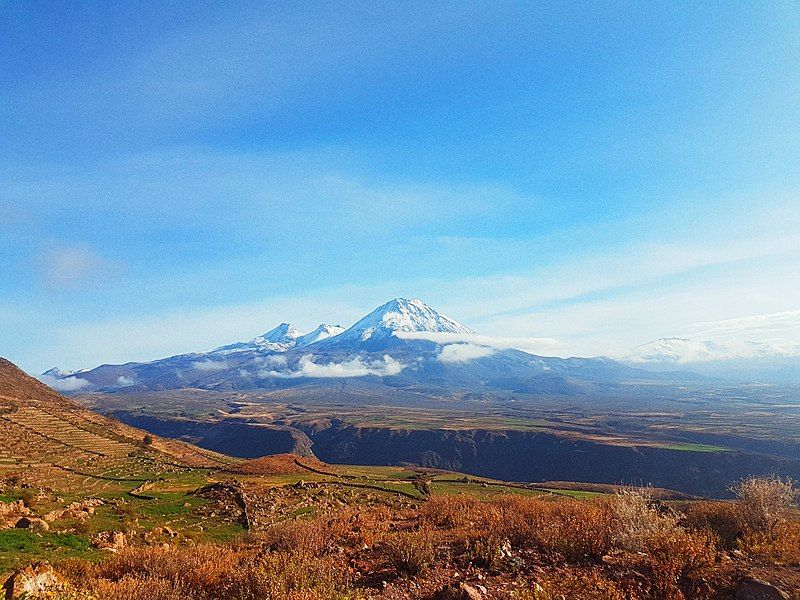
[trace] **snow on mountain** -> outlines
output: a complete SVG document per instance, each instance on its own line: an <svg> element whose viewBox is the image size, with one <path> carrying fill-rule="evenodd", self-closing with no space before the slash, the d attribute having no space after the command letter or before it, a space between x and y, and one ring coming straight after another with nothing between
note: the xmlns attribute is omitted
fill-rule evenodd
<svg viewBox="0 0 800 600"><path fill-rule="evenodd" d="M399 332L422 332L464 334L475 334L472 330L449 317L438 312L420 300L414 299L396 298L379 307L358 321L344 332L328 340L325 345L341 347L352 345L375 349L387 343L389 339Z"/></svg>
<svg viewBox="0 0 800 600"><path fill-rule="evenodd" d="M41 374L43 376L58 378L68 377L75 374L76 371L63 370L58 367L54 367L46 371Z"/></svg>
<svg viewBox="0 0 800 600"><path fill-rule="evenodd" d="M636 347L624 360L632 363L649 364L647 363L677 365L741 359L758 359L763 358L800 356L800 345L786 342L774 343L734 340L730 340L723 342L707 340L696 340L679 337L658 338L660 339Z"/></svg>
<svg viewBox="0 0 800 600"><path fill-rule="evenodd" d="M304 347L340 334L346 330L338 325L334 325L320 324L314 331L300 336L296 340L295 348Z"/></svg>
<svg viewBox="0 0 800 600"><path fill-rule="evenodd" d="M214 349L212 353L226 353L251 350L274 352L284 352L296 345L298 339L305 334L288 323L282 323L282 324L262 335L252 339L248 342L239 342Z"/></svg>

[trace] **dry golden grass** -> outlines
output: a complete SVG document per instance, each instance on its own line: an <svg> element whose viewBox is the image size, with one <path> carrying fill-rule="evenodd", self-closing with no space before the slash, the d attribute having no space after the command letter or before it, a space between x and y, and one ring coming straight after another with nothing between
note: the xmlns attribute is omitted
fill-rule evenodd
<svg viewBox="0 0 800 600"><path fill-rule="evenodd" d="M738 503L706 502L690 506L680 519L644 496L625 493L616 496L587 500L508 496L487 500L465 497L435 497L418 509L397 512L384 508L346 508L337 514L280 524L236 544L165 548L159 547L128 548L97 566L69 560L59 568L80 590L114 600L211 600L329 599L381 596L380 578L412 585L409 579L436 577L436 573L479 570L491 577L505 578L509 587L521 581L515 597L542 600L706 600L730 598L745 560L758 560L760 565L800 564L800 521L786 512L769 531L740 530L741 515ZM725 552L734 545L745 553Z"/></svg>

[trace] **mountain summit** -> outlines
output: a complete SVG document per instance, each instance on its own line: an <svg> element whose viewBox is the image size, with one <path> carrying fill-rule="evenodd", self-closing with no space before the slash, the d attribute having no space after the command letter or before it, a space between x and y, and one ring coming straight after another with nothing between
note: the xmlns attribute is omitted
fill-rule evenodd
<svg viewBox="0 0 800 600"><path fill-rule="evenodd" d="M326 345L331 347L356 346L366 350L375 351L386 347L397 332L420 332L466 334L473 334L474 331L447 316L440 313L425 303L417 299L396 298L379 307L361 319L348 329L339 335L329 339Z"/></svg>

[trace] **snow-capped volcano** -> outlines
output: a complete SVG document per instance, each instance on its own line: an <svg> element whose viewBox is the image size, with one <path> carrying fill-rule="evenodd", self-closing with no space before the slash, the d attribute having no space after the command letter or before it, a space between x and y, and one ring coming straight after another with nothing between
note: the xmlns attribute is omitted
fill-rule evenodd
<svg viewBox="0 0 800 600"><path fill-rule="evenodd" d="M424 332L466 334L474 334L475 332L451 318L438 312L420 300L414 299L396 298L379 307L358 321L344 332L328 340L326 345L339 347L346 346L354 346L375 350L386 345L397 332Z"/></svg>

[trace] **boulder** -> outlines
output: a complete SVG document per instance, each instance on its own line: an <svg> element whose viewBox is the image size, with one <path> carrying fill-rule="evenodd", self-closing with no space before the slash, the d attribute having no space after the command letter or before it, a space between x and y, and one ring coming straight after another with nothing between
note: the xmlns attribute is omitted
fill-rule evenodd
<svg viewBox="0 0 800 600"><path fill-rule="evenodd" d="M5 600L48 598L52 597L59 592L65 591L66 585L59 578L48 562L38 562L16 572L7 579L2 588L5 595Z"/></svg>
<svg viewBox="0 0 800 600"><path fill-rule="evenodd" d="M99 533L92 538L92 545L97 548L110 551L115 552L123 548L127 545L127 539L125 533L118 531L104 531Z"/></svg>
<svg viewBox="0 0 800 600"><path fill-rule="evenodd" d="M785 592L765 581L754 578L746 578L741 580L737 588L735 600L789 600L790 596Z"/></svg>
<svg viewBox="0 0 800 600"><path fill-rule="evenodd" d="M32 531L38 531L40 532L49 530L49 524L43 519L35 517L26 516L16 520L15 528L20 529L28 529Z"/></svg>

